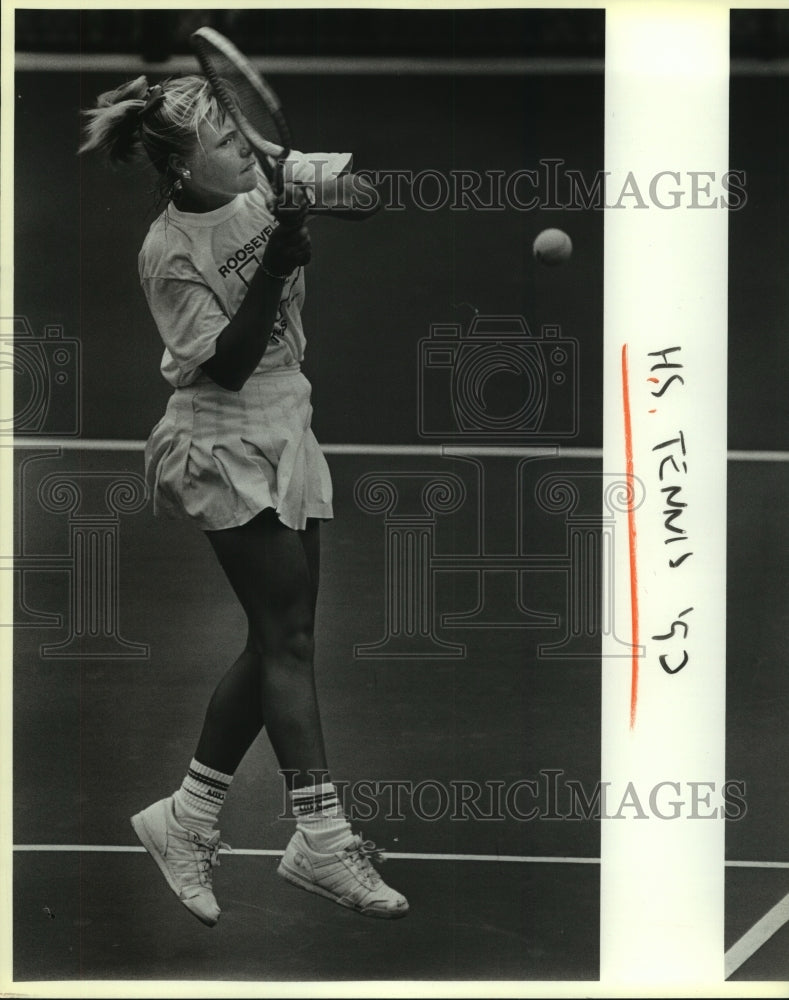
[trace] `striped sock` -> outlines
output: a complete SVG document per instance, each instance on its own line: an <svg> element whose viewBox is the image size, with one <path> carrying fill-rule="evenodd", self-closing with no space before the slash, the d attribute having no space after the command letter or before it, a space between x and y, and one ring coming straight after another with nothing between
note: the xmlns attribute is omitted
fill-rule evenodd
<svg viewBox="0 0 789 1000"><path fill-rule="evenodd" d="M193 759L180 788L173 796L176 819L188 829L209 835L216 829L216 823L232 779L232 775L227 775L212 769Z"/></svg>
<svg viewBox="0 0 789 1000"><path fill-rule="evenodd" d="M345 816L333 783L325 783L320 785L312 785L294 789L290 794L293 811L297 821L296 828L306 836L310 844L320 853L329 853L339 849L347 842L351 835L351 828Z"/></svg>

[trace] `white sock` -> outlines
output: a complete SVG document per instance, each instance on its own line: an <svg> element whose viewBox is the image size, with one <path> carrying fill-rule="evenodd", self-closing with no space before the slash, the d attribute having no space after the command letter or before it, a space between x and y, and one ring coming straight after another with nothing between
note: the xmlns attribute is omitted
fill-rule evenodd
<svg viewBox="0 0 789 1000"><path fill-rule="evenodd" d="M175 817L185 828L209 837L216 829L217 820L233 777L212 769L193 759L180 788L173 794Z"/></svg>
<svg viewBox="0 0 789 1000"><path fill-rule="evenodd" d="M309 843L320 853L330 853L343 847L351 837L351 828L344 814L334 785L329 782L319 785L312 785L294 789L290 794L293 811L297 820L297 829L305 835Z"/></svg>

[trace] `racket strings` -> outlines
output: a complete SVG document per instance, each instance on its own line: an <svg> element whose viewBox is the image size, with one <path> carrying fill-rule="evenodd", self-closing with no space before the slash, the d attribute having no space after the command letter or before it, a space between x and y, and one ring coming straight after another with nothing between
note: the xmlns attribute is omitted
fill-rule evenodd
<svg viewBox="0 0 789 1000"><path fill-rule="evenodd" d="M259 77L254 84L246 74L255 72L248 66L245 73L233 61L203 38L195 38L194 43L202 67L209 82L222 103L232 113L234 107L258 135L267 141L289 149L291 144L288 128L279 109L265 99L261 91L263 84Z"/></svg>

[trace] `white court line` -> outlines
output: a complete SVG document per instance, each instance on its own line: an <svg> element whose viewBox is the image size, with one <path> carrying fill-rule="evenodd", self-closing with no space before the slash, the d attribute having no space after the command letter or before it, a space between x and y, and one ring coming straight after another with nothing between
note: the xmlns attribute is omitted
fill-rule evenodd
<svg viewBox="0 0 789 1000"><path fill-rule="evenodd" d="M599 864L599 858L520 856L514 856L474 854L445 854L395 852L387 850L382 850L387 859L441 861L490 862L547 864ZM67 853L145 853L145 848L138 846L92 845L24 844L13 846L14 852ZM233 849L226 853L242 856L260 856L281 857L285 851L268 849Z"/></svg>
<svg viewBox="0 0 789 1000"><path fill-rule="evenodd" d="M407 74L430 75L547 75L604 73L603 59L585 58L519 57L466 58L364 57L314 57L304 56L270 57L250 56L249 61L260 71L269 74L303 74L396 75ZM161 74L170 75L195 72L196 64L194 57L179 54L163 62L146 62L136 54L86 54L19 52L15 58L15 69L19 71L96 72Z"/></svg>
<svg viewBox="0 0 789 1000"><path fill-rule="evenodd" d="M772 908L735 943L725 954L725 979L734 972L758 950L779 930L789 921L789 893L783 899Z"/></svg>
<svg viewBox="0 0 789 1000"><path fill-rule="evenodd" d="M102 451L144 451L146 441L139 440L84 439L76 438L30 437L20 436L12 438L13 448L60 448L65 451ZM7 447L4 441L0 438L0 447Z"/></svg>
<svg viewBox="0 0 789 1000"><path fill-rule="evenodd" d="M456 456L519 457L542 455L546 457L601 458L603 454L602 448L565 447L561 446L529 447L525 446L484 446L456 444L452 445L430 444L407 445L363 444L325 444L320 446L326 455L450 457ZM147 443L143 440L94 439L21 436L8 439L14 448L60 448L66 451L103 451L142 452ZM789 451L732 450L727 453L729 461L746 462L789 462ZM0 447L6 446L0 436Z"/></svg>
<svg viewBox="0 0 789 1000"><path fill-rule="evenodd" d="M414 445L386 444L323 444L320 449L327 455L370 455L436 457L469 456L510 457L543 456L548 457L601 458L602 448L580 448L553 446L538 447L532 446L499 446L423 444ZM146 442L142 440L91 439L20 436L12 439L14 448L61 448L65 451L118 451L135 452L144 450ZM0 447L4 446L0 437Z"/></svg>
<svg viewBox="0 0 789 1000"><path fill-rule="evenodd" d="M600 858L552 856L518 856L486 854L438 853L420 853L398 852L382 849L388 859L440 861L495 862L542 864L599 864ZM31 852L102 853L143 853L146 849L140 846L109 845L34 844L13 845L13 851L23 853ZM789 862L733 861L726 861L724 866L757 869L789 869ZM284 850L264 849L232 849L230 853L243 856L265 856L278 857L283 855Z"/></svg>
<svg viewBox="0 0 789 1000"><path fill-rule="evenodd" d="M789 461L789 452L781 451L740 451L734 450L727 452L728 460L733 461L781 462L785 462Z"/></svg>
<svg viewBox="0 0 789 1000"><path fill-rule="evenodd" d="M726 867L758 868L789 869L789 862L759 862L737 861L725 861Z"/></svg>
<svg viewBox="0 0 789 1000"><path fill-rule="evenodd" d="M390 75L408 74L431 75L537 75L592 74L604 72L604 60L592 58L524 57L477 58L351 57L311 57L307 56L265 57L250 56L250 61L259 71L274 74L338 74L361 75L379 74ZM92 54L17 52L15 58L15 69L19 71L94 72L163 74L168 75L195 71L195 60L186 55L177 55L164 62L147 62L135 54ZM789 60L738 58L731 61L730 74L748 76L784 76L789 74Z"/></svg>
<svg viewBox="0 0 789 1000"><path fill-rule="evenodd" d="M789 60L784 58L776 59L739 58L731 60L731 73L746 76L784 76L789 74Z"/></svg>

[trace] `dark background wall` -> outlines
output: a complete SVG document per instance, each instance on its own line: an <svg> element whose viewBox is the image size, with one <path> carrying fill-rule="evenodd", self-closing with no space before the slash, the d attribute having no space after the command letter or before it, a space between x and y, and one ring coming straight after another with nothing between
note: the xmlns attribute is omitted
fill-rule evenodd
<svg viewBox="0 0 789 1000"><path fill-rule="evenodd" d="M51 10L44 18L39 11L16 11L17 49L28 51L55 52L71 51L131 53L154 61L190 51L189 34L201 25L210 25L243 44L245 53L257 55L438 56L573 56L602 57L604 46L604 17L602 11L561 9L409 10L364 9L362 5L341 9L299 9L161 10Z"/></svg>
<svg viewBox="0 0 789 1000"><path fill-rule="evenodd" d="M787 449L789 445L789 395L784 384L789 365L789 188L785 132L780 123L789 103L789 78L785 75L733 75L730 91L730 164L746 172L748 201L744 209L729 214L729 445L737 449ZM789 11L784 11L784 21L789 24Z"/></svg>

